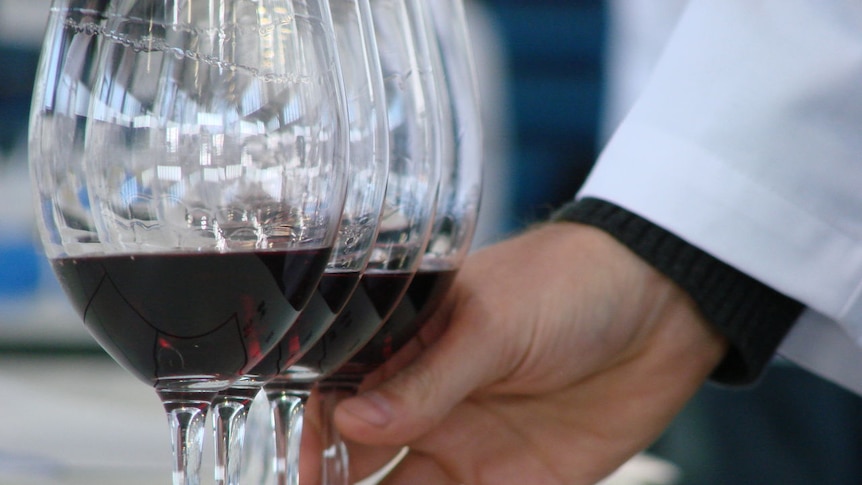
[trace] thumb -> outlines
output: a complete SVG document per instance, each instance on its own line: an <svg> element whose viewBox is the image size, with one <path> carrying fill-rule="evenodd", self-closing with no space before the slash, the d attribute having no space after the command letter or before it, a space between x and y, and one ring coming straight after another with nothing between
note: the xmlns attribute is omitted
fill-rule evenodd
<svg viewBox="0 0 862 485"><path fill-rule="evenodd" d="M388 379L354 397L346 399L338 405L334 417L336 425L345 436L355 441L371 445L401 445L415 440L432 429L446 417L449 412L475 390L494 381L500 368L501 349L491 340L498 338L499 332L485 332L485 325L477 325L473 319L471 325L459 325L454 321L442 335L415 360Z"/></svg>

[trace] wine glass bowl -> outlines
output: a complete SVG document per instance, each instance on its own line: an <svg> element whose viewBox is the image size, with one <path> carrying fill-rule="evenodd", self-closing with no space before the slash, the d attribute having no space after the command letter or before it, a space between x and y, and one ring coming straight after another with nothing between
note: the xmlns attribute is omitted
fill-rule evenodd
<svg viewBox="0 0 862 485"><path fill-rule="evenodd" d="M316 341L347 302L368 263L373 245L377 236L389 171L389 151L388 122L382 76L369 18L367 0L329 0L344 83L350 135L349 148L348 188L341 220L332 253L311 302L305 308L299 320L282 339L279 352L271 354L253 371L268 381L290 367Z"/></svg>
<svg viewBox="0 0 862 485"><path fill-rule="evenodd" d="M231 352L225 340L190 342L182 356L181 372L188 372L190 358L198 352L205 367L238 352L245 358L222 370L212 387L219 390L256 364L278 341L306 303L328 259L344 202L346 141L340 80L332 66L335 57L330 38L328 51L317 46L330 34L319 8L314 22L313 1L252 1L180 3L130 0L112 2L100 33L104 37L87 125L86 167L92 210L104 251L137 262L137 272L171 281L141 285L156 293L140 300L161 302L179 298L175 305L137 312L150 323L160 321L177 339L215 337L221 328L240 339L242 351ZM139 262L167 254L170 266L193 260L199 263L168 274L166 267L146 271ZM159 344L169 357L177 349Z"/></svg>
<svg viewBox="0 0 862 485"><path fill-rule="evenodd" d="M311 376L333 385L332 375L372 337L403 295L417 269L429 237L440 176L440 138L441 120L436 110L438 99L433 75L430 47L423 24L421 3L410 0L370 0L369 4L374 26L386 96L389 125L390 168L377 237L372 248L368 264L356 290L329 330L313 348L301 358L297 366L288 370L285 376L298 382Z"/></svg>

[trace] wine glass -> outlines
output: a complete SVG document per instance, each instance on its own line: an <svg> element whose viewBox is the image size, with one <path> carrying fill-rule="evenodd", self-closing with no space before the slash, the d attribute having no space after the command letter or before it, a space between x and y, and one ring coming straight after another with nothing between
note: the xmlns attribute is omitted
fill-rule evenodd
<svg viewBox="0 0 862 485"><path fill-rule="evenodd" d="M320 0L237 0L230 2L174 2L170 0L122 0L91 2L60 2L52 15L62 19L46 39L40 76L47 84L33 105L31 162L40 208L42 238L56 275L93 336L114 359L155 390L164 405L172 432L174 484L198 484L205 416L215 395L254 366L272 349L308 301L328 261L344 203L346 187L346 111L331 25ZM53 101L72 96L75 109L72 123L57 123ZM85 246L65 215L71 210L83 211L89 223ZM57 45L88 44L79 56L58 56ZM84 139L76 157L67 157L61 139ZM61 172L77 173L70 185L75 201L56 187L67 175Z"/></svg>
<svg viewBox="0 0 862 485"><path fill-rule="evenodd" d="M448 106L442 101L434 64L438 54L427 29L424 5L420 0L371 0L371 6L390 103L390 124L393 130L391 145L396 147L391 158L395 164L418 164L429 175L410 173L403 175L393 168L390 173L390 187L375 251L357 290L334 324L317 345L300 360L300 367L313 368L322 404L321 424L324 441L323 466L323 482L329 484L346 484L349 478L347 450L332 422L331 411L345 390L354 393L358 384L346 374L340 372L379 330L402 298L416 273L422 255L427 245L433 220L443 160L451 147L451 138L447 138L449 118L442 108ZM421 93L413 112L402 112L404 83L414 82L416 93ZM421 141L424 151L398 152L398 148ZM434 182L428 179L433 170Z"/></svg>
<svg viewBox="0 0 862 485"><path fill-rule="evenodd" d="M388 172L388 125L381 69L369 17L361 12L367 9L367 0L330 0L326 5L331 14L347 103L349 140L348 187L344 210L334 248L318 286L298 318L278 344L259 363L217 396L214 404L217 476L221 483L235 484L240 482L246 420L254 398L263 386L298 359L326 330L354 290L367 263L373 241L376 237ZM299 436L301 432L301 414L305 396L303 392L295 393L276 384L268 385L266 395L270 404L273 421L279 430L278 437ZM288 438L277 440L275 448L277 458L269 471L276 470L279 483L298 483L298 445Z"/></svg>
<svg viewBox="0 0 862 485"><path fill-rule="evenodd" d="M446 295L471 244L478 217L482 172L482 136L477 83L462 0L442 0L422 3L426 9L423 17L431 42L430 53L442 120L440 154L442 172L431 234L418 268L405 293L370 341L321 383L322 404L321 419L324 424L331 423L335 405L345 396L355 394L363 378L384 364L419 332L429 316ZM333 427L329 426L331 443L338 443L340 439ZM345 483L343 476L327 485ZM337 466L346 468L346 455Z"/></svg>
<svg viewBox="0 0 862 485"><path fill-rule="evenodd" d="M390 167L381 221L368 264L355 291L321 338L294 363L264 386L265 392L275 388L277 393L292 393L298 401L305 402L314 386L341 366L372 337L403 295L416 270L430 233L440 173L439 146L440 117L436 109L438 105L426 32L417 29L418 4L408 0L369 0L366 15L371 17L382 69L389 126ZM323 419L323 433L327 446L323 454L322 483L347 483L347 454L330 421ZM285 427L276 426L281 441L298 440L299 433L285 434ZM337 387L323 389L325 395L337 391Z"/></svg>
<svg viewBox="0 0 862 485"><path fill-rule="evenodd" d="M376 3L361 0L360 16L373 20L373 30L379 54L384 83L389 130L390 166L382 217L369 262L355 290L322 337L279 375L264 386L269 396L293 395L294 402L304 403L317 382L342 363L371 337L387 314L399 299L416 270L419 256L425 246L430 229L439 171L436 149L439 119L432 108L437 103L430 74L430 61L426 46L416 47L422 37L414 32L413 21L404 0L398 0ZM346 455L339 442L335 447L325 450L324 464L336 466L322 469L324 483L332 481L334 476L345 476L346 469L338 465ZM296 428L276 425L277 442L295 442L298 447L299 434ZM378 20L387 16L385 31L378 31Z"/></svg>

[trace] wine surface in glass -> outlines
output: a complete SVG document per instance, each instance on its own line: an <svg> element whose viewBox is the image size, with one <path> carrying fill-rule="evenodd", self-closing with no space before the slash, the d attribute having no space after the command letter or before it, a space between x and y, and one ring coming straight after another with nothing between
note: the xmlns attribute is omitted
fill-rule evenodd
<svg viewBox="0 0 862 485"><path fill-rule="evenodd" d="M141 380L156 387L207 385L208 387L225 386L256 364L282 337L309 299L325 267L331 251L327 249L237 252L233 253L156 253L67 257L52 260L52 266L67 294L95 338L112 357Z"/></svg>
<svg viewBox="0 0 862 485"><path fill-rule="evenodd" d="M307 379L311 382L336 370L371 339L391 313L403 296L413 277L414 272L388 271L366 272L360 280L359 284L350 299L318 342L289 369L288 378L298 380Z"/></svg>
<svg viewBox="0 0 862 485"><path fill-rule="evenodd" d="M440 304L451 286L457 273L457 269L420 269L413 278L405 294L380 329L368 343L337 371L338 373L367 374L383 364L421 330L422 326L436 307Z"/></svg>
<svg viewBox="0 0 862 485"><path fill-rule="evenodd" d="M314 293L297 319L277 345L249 374L265 380L276 376L292 365L319 340L346 304L356 288L361 276L360 271L328 271L323 274Z"/></svg>

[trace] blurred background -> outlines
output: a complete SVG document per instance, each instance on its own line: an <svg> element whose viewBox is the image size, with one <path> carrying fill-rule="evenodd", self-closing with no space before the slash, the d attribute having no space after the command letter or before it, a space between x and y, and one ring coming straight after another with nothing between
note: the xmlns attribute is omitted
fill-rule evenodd
<svg viewBox="0 0 862 485"><path fill-rule="evenodd" d="M162 413L154 393L121 371L91 340L61 294L35 240L26 158L26 132L31 91L49 0L0 0L0 321L0 414L7 423L0 427L0 484L47 484L106 483L120 471L125 483L165 483L169 453ZM652 0L467 0L479 71L486 137L486 187L477 246L489 244L526 228L572 197L587 174L604 141L649 72L649 63L685 2L665 0L661 9ZM778 360L756 387L731 391L707 385L649 452L677 466L680 485L813 485L857 485L862 482L862 406L860 398Z"/></svg>
<svg viewBox="0 0 862 485"><path fill-rule="evenodd" d="M44 348L48 349L85 350L92 347L91 341L65 302L35 239L34 215L27 164L27 127L31 95L39 52L50 0L0 0L0 102L0 349L12 351L32 351Z"/></svg>

